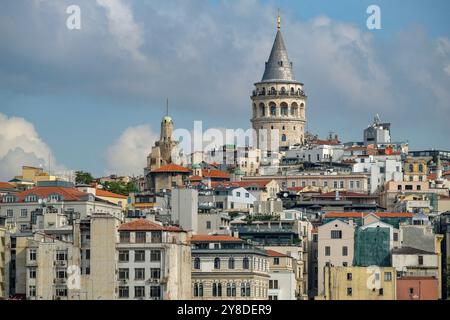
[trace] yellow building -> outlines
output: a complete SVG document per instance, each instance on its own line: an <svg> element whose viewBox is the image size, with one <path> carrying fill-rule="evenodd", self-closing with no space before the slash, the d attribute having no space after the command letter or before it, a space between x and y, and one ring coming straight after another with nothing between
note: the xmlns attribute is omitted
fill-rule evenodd
<svg viewBox="0 0 450 320"><path fill-rule="evenodd" d="M375 266L371 267L327 267L324 268L325 278L325 295L317 297L318 299L333 300L396 300L396 270L392 267L379 267Z"/></svg>
<svg viewBox="0 0 450 320"><path fill-rule="evenodd" d="M26 166L22 166L22 174L19 176L15 176L13 180L9 181L17 187L22 189L26 189L35 186L38 182L47 181L54 181L58 180L57 176L51 175L43 170L43 168L38 167Z"/></svg>
<svg viewBox="0 0 450 320"><path fill-rule="evenodd" d="M407 159L406 159L403 166L404 176L404 181L425 181L427 180L427 176L428 170L427 162L425 159L409 158Z"/></svg>
<svg viewBox="0 0 450 320"><path fill-rule="evenodd" d="M0 227L0 300L6 298L7 294L7 283L6 278L7 280L6 265L6 249L7 233L6 229Z"/></svg>

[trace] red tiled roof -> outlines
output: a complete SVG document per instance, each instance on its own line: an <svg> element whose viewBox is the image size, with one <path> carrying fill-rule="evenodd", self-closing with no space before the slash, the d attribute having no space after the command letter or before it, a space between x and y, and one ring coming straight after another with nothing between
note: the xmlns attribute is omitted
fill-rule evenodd
<svg viewBox="0 0 450 320"><path fill-rule="evenodd" d="M252 186L257 186L261 188L267 187L265 186L273 180L269 179L265 179L263 180L247 180L228 182L212 182L211 185L213 187L222 186L227 187L225 186L236 187L242 187L244 188Z"/></svg>
<svg viewBox="0 0 450 320"><path fill-rule="evenodd" d="M446 176L450 175L450 171L446 171L442 173L442 176Z"/></svg>
<svg viewBox="0 0 450 320"><path fill-rule="evenodd" d="M195 235L190 238L191 243L192 242L243 242L243 240L238 238L226 235Z"/></svg>
<svg viewBox="0 0 450 320"><path fill-rule="evenodd" d="M82 192L75 188L57 187L34 187L34 188L21 192L16 195L19 199L19 202L23 202L25 198L29 195L35 195L41 198L48 198L48 196L54 194L58 194L63 197L63 201L78 201L83 200L83 198L87 196L87 193Z"/></svg>
<svg viewBox="0 0 450 320"><path fill-rule="evenodd" d="M368 215L370 213L364 212L329 212L324 215L324 218L360 218L360 217ZM374 212L375 215L381 218L387 218L389 217L398 218L402 217L407 218L411 218L415 215L413 213L401 212Z"/></svg>
<svg viewBox="0 0 450 320"><path fill-rule="evenodd" d="M230 177L230 173L215 169L202 169L202 176L208 178L218 178L229 179Z"/></svg>
<svg viewBox="0 0 450 320"><path fill-rule="evenodd" d="M188 168L175 164L168 164L157 169L150 171L153 173L175 172L184 173L190 173L190 171Z"/></svg>
<svg viewBox="0 0 450 320"><path fill-rule="evenodd" d="M121 231L165 231L180 232L184 232L184 230L178 227L174 226L163 226L149 220L145 219L141 219L133 220L133 221L125 223L120 226L118 230Z"/></svg>
<svg viewBox="0 0 450 320"><path fill-rule="evenodd" d="M432 173L428 175L427 178L429 180L436 180L437 176L435 173Z"/></svg>
<svg viewBox="0 0 450 320"><path fill-rule="evenodd" d="M316 234L314 233L318 233L318 229L319 228L315 227L311 230L311 233Z"/></svg>
<svg viewBox="0 0 450 320"><path fill-rule="evenodd" d="M15 186L12 184L8 182L0 182L0 189L15 189Z"/></svg>
<svg viewBox="0 0 450 320"><path fill-rule="evenodd" d="M265 253L267 253L269 257L291 257L287 255L270 249L269 249L265 251L267 252Z"/></svg>
<svg viewBox="0 0 450 320"><path fill-rule="evenodd" d="M402 276L402 277L397 279L397 281L400 280L434 280L438 281L437 280L434 276Z"/></svg>
<svg viewBox="0 0 450 320"><path fill-rule="evenodd" d="M118 198L123 199L127 199L127 196L126 196L119 194L114 193L106 190L100 189L96 189L96 196L101 197Z"/></svg>
<svg viewBox="0 0 450 320"><path fill-rule="evenodd" d="M317 139L311 142L314 144L319 145L339 145L340 143L340 141L336 140L332 139L334 140L327 140Z"/></svg>
<svg viewBox="0 0 450 320"><path fill-rule="evenodd" d="M296 187L288 187L287 190L289 191L293 191L297 192L303 190L304 188L305 187L298 186Z"/></svg>
<svg viewBox="0 0 450 320"><path fill-rule="evenodd" d="M192 175L194 176L190 176L189 179L191 182L198 181L202 181L202 177L201 177L197 175Z"/></svg>

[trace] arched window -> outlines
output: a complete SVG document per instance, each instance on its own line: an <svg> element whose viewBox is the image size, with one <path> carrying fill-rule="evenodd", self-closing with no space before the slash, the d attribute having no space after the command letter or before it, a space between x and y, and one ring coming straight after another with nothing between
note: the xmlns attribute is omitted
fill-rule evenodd
<svg viewBox="0 0 450 320"><path fill-rule="evenodd" d="M212 288L212 294L214 297L218 296L218 289L217 285L218 285L217 283L213 283Z"/></svg>
<svg viewBox="0 0 450 320"><path fill-rule="evenodd" d="M216 269L220 269L220 258L216 257L214 260L214 268Z"/></svg>
<svg viewBox="0 0 450 320"><path fill-rule="evenodd" d="M194 260L194 269L195 269L199 270L201 267L201 262L199 257L196 257Z"/></svg>
<svg viewBox="0 0 450 320"><path fill-rule="evenodd" d="M262 95L266 95L266 90L264 86L262 90Z"/></svg>
<svg viewBox="0 0 450 320"><path fill-rule="evenodd" d="M203 297L203 283L199 283L198 286L198 296Z"/></svg>
<svg viewBox="0 0 450 320"><path fill-rule="evenodd" d="M231 284L229 283L227 283L226 293L227 297L230 297L232 294L231 288Z"/></svg>
<svg viewBox="0 0 450 320"><path fill-rule="evenodd" d="M260 103L259 106L259 112L260 116L265 116L265 107L264 103Z"/></svg>
<svg viewBox="0 0 450 320"><path fill-rule="evenodd" d="M250 295L250 283L246 282L242 282L241 285L241 296L245 297L245 296L249 297Z"/></svg>
<svg viewBox="0 0 450 320"><path fill-rule="evenodd" d="M423 165L421 164L419 164L419 172L423 172Z"/></svg>
<svg viewBox="0 0 450 320"><path fill-rule="evenodd" d="M230 257L228 261L228 269L234 269L235 267L235 259L232 257Z"/></svg>
<svg viewBox="0 0 450 320"><path fill-rule="evenodd" d="M281 140L282 142L286 142L287 139L286 134L282 134Z"/></svg>
<svg viewBox="0 0 450 320"><path fill-rule="evenodd" d="M290 89L291 95L294 95L295 91L294 92L294 87L291 87L291 91Z"/></svg>
<svg viewBox="0 0 450 320"><path fill-rule="evenodd" d="M275 105L271 105L270 108L270 115L272 116L276 116L276 107Z"/></svg>
<svg viewBox="0 0 450 320"><path fill-rule="evenodd" d="M222 296L222 285L223 284L219 283L217 285L217 294L218 296Z"/></svg>
<svg viewBox="0 0 450 320"><path fill-rule="evenodd" d="M231 295L234 297L236 297L236 284L234 283L232 283L231 288Z"/></svg>
<svg viewBox="0 0 450 320"><path fill-rule="evenodd" d="M287 104L283 102L282 104L281 102L280 108L280 112L281 116L288 116L288 108Z"/></svg>
<svg viewBox="0 0 450 320"><path fill-rule="evenodd" d="M247 269L245 270L249 269L249 259L248 257L244 257L243 262L243 269Z"/></svg>
<svg viewBox="0 0 450 320"><path fill-rule="evenodd" d="M257 115L257 111L256 104L253 104L253 117L256 117Z"/></svg>
<svg viewBox="0 0 450 320"><path fill-rule="evenodd" d="M285 87L282 87L281 90L281 94L285 95L286 94L286 90Z"/></svg>
<svg viewBox="0 0 450 320"><path fill-rule="evenodd" d="M409 167L409 171L412 172L414 171L414 167L413 164L410 164Z"/></svg>
<svg viewBox="0 0 450 320"><path fill-rule="evenodd" d="M298 104L294 102L293 104L292 102L291 109L291 116L297 117L298 115Z"/></svg>
<svg viewBox="0 0 450 320"><path fill-rule="evenodd" d="M198 297L199 295L199 288L198 283L194 283L193 295L194 297Z"/></svg>
<svg viewBox="0 0 450 320"><path fill-rule="evenodd" d="M271 87L270 92L271 95L275 95L276 93L276 89L273 87Z"/></svg>

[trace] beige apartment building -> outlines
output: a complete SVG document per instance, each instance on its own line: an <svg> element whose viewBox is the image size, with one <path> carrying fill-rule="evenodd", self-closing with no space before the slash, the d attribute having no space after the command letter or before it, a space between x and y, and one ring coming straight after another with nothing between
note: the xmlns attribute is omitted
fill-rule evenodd
<svg viewBox="0 0 450 320"><path fill-rule="evenodd" d="M266 251L242 240L234 237L223 235L195 235L190 240L192 248L192 298L198 300L263 300L268 299L269 277L269 263Z"/></svg>
<svg viewBox="0 0 450 320"><path fill-rule="evenodd" d="M324 295L317 297L317 299L334 300L396 300L396 271L394 267L354 267L332 266L324 268L325 280L325 286Z"/></svg>
<svg viewBox="0 0 450 320"><path fill-rule="evenodd" d="M338 219L336 219L318 227L318 275L318 296L325 295L326 285L326 266L337 267L348 267L352 266L354 253L354 239L355 227L352 221L348 223Z"/></svg>
<svg viewBox="0 0 450 320"><path fill-rule="evenodd" d="M172 226L166 226L144 219L138 219L121 225L118 230L119 238L116 247L118 256L117 265L117 299L183 300L191 298L191 250L188 240L188 233L180 228Z"/></svg>
<svg viewBox="0 0 450 320"><path fill-rule="evenodd" d="M343 174L329 174L307 173L302 174L276 175L268 175L256 177L251 177L252 180L275 180L279 185L282 190L293 187L316 187L331 191L339 190L337 191L349 191L362 193L366 193L369 191L368 180L368 175L355 173ZM243 177L244 182L247 177Z"/></svg>
<svg viewBox="0 0 450 320"><path fill-rule="evenodd" d="M268 296L269 300L296 300L298 295L297 292L296 263L295 259L288 255L274 250L266 250L269 258L269 276L270 274Z"/></svg>

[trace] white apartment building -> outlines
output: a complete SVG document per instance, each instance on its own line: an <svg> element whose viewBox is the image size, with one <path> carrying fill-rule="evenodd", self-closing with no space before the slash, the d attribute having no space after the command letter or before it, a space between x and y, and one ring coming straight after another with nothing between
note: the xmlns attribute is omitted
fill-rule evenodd
<svg viewBox="0 0 450 320"><path fill-rule="evenodd" d="M187 232L177 227L161 225L145 219L139 219L120 225L119 230L119 240L116 247L118 257L117 272L117 299L178 300L191 299L191 252L187 237Z"/></svg>
<svg viewBox="0 0 450 320"><path fill-rule="evenodd" d="M272 250L267 250L269 262L269 276L270 274L268 296L269 300L296 300L296 295L297 283L295 271L296 262L295 259L288 255Z"/></svg>
<svg viewBox="0 0 450 320"><path fill-rule="evenodd" d="M316 163L329 162L338 162L342 159L344 152L344 146L341 144L320 144L316 145L306 146L295 148L290 149L285 152L285 159L296 159L300 161Z"/></svg>
<svg viewBox="0 0 450 320"><path fill-rule="evenodd" d="M398 182L403 181L402 163L400 155L382 155L378 156L371 155L358 157L352 159L356 162L353 166L353 173L363 173L369 175L368 183L369 193L375 193L381 191L381 190L387 181L394 181Z"/></svg>
<svg viewBox="0 0 450 320"><path fill-rule="evenodd" d="M226 186L219 186L215 188L208 190L203 190L199 192L199 208L204 209L219 209L225 211L245 211L250 213L253 212L253 208L256 197L248 190L242 187Z"/></svg>

